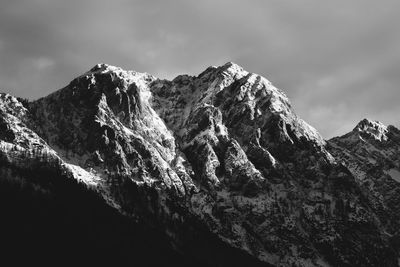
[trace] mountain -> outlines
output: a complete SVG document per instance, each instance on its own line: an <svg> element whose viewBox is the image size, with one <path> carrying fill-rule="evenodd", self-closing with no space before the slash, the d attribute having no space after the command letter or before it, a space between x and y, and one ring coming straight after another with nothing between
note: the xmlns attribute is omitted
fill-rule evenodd
<svg viewBox="0 0 400 267"><path fill-rule="evenodd" d="M398 239L400 233L398 227L400 220L400 204L399 200L400 186L400 131L393 126L386 126L379 122L364 119L349 133L343 136L334 138L329 141L329 149L333 155L347 167L354 177L368 199L371 207L374 212L379 218L383 229L385 229L385 234L394 240ZM399 244L395 241L397 250Z"/></svg>
<svg viewBox="0 0 400 267"><path fill-rule="evenodd" d="M400 178L399 157L400 131L394 127L363 119L350 134L325 141L313 127L297 117L286 95L262 76L248 72L236 64L230 62L222 66L208 68L197 76L181 75L170 81L104 64L98 64L63 88L43 98L31 102L5 94L0 94L0 161L1 203L5 220L0 224L10 256L20 252L31 255L31 260L41 254L51 262L60 259L75 261L82 258L90 263L108 262L141 266L290 266L398 266L400 240L397 197Z"/></svg>

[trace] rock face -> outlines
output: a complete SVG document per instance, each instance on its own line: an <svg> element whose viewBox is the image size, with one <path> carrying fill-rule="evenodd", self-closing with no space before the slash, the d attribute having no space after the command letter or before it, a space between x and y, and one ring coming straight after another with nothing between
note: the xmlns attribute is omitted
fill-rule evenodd
<svg viewBox="0 0 400 267"><path fill-rule="evenodd" d="M372 121L364 119L349 133L340 137L336 137L329 141L329 149L333 155L349 169L370 204L370 206L378 218L385 233L392 241L395 251L399 251L399 245L398 240L400 232L398 226L400 222L399 212L400 208L399 198L400 188L400 131L393 126L386 126L376 121Z"/></svg>
<svg viewBox="0 0 400 267"><path fill-rule="evenodd" d="M400 131L392 126L387 127L364 119L350 134L327 141L323 140L315 129L296 116L286 95L261 76L246 71L233 62L219 67L210 67L196 77L181 75L171 81L158 79L148 74L124 70L101 63L74 80L66 87L34 102L26 102L5 94L0 94L0 160L1 181L7 186L18 184L17 189L28 187L34 199L43 195L56 196L63 191L62 206L72 213L81 205L70 206L69 200L74 203L74 195L91 197L86 207L96 206L99 211L109 214L105 228L118 225L120 233L131 234L144 245L135 245L137 261L144 260L149 265L165 264L166 255L178 254L168 259L176 265L198 264L202 266L264 266L398 266L399 248L399 205L397 199L400 195ZM157 244L155 251L164 251L163 262L140 256L146 246L146 235ZM133 229L142 229L132 234Z"/></svg>

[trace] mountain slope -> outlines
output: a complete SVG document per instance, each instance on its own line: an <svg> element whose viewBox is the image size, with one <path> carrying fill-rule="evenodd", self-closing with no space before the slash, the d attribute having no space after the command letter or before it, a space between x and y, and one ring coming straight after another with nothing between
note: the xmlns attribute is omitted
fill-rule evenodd
<svg viewBox="0 0 400 267"><path fill-rule="evenodd" d="M400 132L395 126L386 126L379 122L363 119L350 133L329 140L330 150L336 157L337 159L342 160L355 177L357 182L370 200L375 213L379 216L387 235L394 237L397 241L399 234L398 226L400 221L399 213L400 209L399 201L400 185Z"/></svg>
<svg viewBox="0 0 400 267"><path fill-rule="evenodd" d="M185 75L179 76L171 81L158 79L148 74L124 70L101 63L75 79L66 87L44 98L28 103L22 103L14 97L2 94L0 100L0 156L2 179L8 184L16 180L56 194L53 187L47 187L49 177L41 179L31 178L29 174L43 170L57 173L58 180L77 182L80 189L70 189L96 195L98 205L108 207L118 215L146 229L155 229L157 238L192 261L211 266L239 266L243 264L273 266L397 266L398 251L396 234L387 230L399 225L397 219L385 219L376 203L385 191L375 190L372 197L349 164L343 161L343 150L335 140L324 141L315 129L296 116L286 95L261 76L246 71L232 62L219 67L211 67L196 77ZM9 168L25 173L22 180L14 177ZM392 150L392 158L396 158L399 150ZM390 203L394 203L397 192L393 192ZM357 161L358 166L364 166L365 162ZM393 168L384 170L393 174Z"/></svg>

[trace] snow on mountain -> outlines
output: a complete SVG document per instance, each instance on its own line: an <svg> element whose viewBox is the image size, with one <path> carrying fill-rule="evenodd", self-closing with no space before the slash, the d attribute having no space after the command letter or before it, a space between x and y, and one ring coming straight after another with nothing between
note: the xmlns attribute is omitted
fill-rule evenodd
<svg viewBox="0 0 400 267"><path fill-rule="evenodd" d="M400 191L400 181L399 177L400 165L400 131L393 126L386 126L379 122L365 119L358 123L356 127L351 132L339 137L334 138L328 141L329 145L329 150L338 160L343 162L357 179L357 181L365 192L366 197L370 199L372 206L376 212L381 214L385 225L386 231L392 235L397 235L397 226L400 221L399 213L398 194Z"/></svg>
<svg viewBox="0 0 400 267"><path fill-rule="evenodd" d="M388 137L386 135L388 131L387 127L380 122L378 121L373 121L366 119L365 119L358 123L354 130L360 133L360 135L368 135L368 136L380 141L386 141Z"/></svg>
<svg viewBox="0 0 400 267"><path fill-rule="evenodd" d="M171 81L159 79L149 74L126 70L105 64L98 64L63 88L43 98L27 103L5 94L0 94L0 162L7 168L36 172L45 165L45 170L58 170L59 176L71 178L85 185L88 192L94 192L121 215L163 232L175 249L210 266L239 266L245 262L265 266L396 266L398 257L397 208L400 132L392 126L386 127L380 123L364 120L349 134L326 142L313 127L297 117L286 95L263 77L246 71L235 63L229 62L222 66L208 68L197 76L181 75Z"/></svg>

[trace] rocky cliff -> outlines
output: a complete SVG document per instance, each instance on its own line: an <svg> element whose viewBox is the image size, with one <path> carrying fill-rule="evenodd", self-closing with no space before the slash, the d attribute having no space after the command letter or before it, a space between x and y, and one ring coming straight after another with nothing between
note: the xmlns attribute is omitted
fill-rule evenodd
<svg viewBox="0 0 400 267"><path fill-rule="evenodd" d="M133 251L117 257L135 258L139 266L162 265L163 260L157 261L143 253L153 244L154 250L151 254L158 254L177 265L198 264L205 266L340 266L397 266L399 254L398 218L400 131L392 126L386 127L376 122L364 120L349 134L325 142L314 128L296 116L286 95L261 76L246 71L233 62L219 67L210 67L197 76L180 75L171 81L159 79L149 74L125 70L101 63L75 79L66 87L36 101L23 101L6 94L0 94L0 169L3 188L11 188L23 196L28 195L36 201L44 196L52 207L43 218L51 218L60 205L83 223L89 220L82 208L96 207L98 213L90 219L93 227L98 227L101 214L109 214L102 228L119 229L118 235L111 231L100 231L99 235L108 235L115 243L119 236L130 236L140 241L117 251ZM54 201L60 194L63 200ZM96 242L96 237L87 242Z"/></svg>

